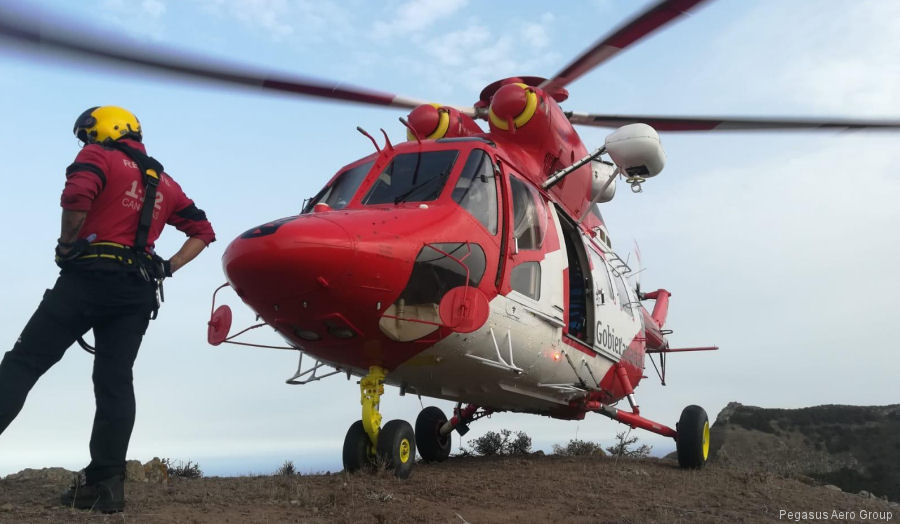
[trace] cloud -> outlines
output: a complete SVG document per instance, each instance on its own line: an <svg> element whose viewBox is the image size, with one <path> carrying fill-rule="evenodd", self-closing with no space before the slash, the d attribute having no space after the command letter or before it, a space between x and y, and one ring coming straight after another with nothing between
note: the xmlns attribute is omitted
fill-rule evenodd
<svg viewBox="0 0 900 524"><path fill-rule="evenodd" d="M846 4L820 3L777 2L777 17L773 13L774 3L754 4L750 11L724 28L711 46L716 49L710 60L714 65L706 72L710 82L721 83L723 78L735 78L721 74L723 70L737 69L749 80L742 88L745 98L782 110L786 108L802 112L875 116L900 112L900 50L896 35L900 33L900 2L854 1L852 9L846 9ZM764 82L752 81L750 77L765 78ZM765 52L773 47L777 48L777 53ZM733 85L722 89L734 89Z"/></svg>
<svg viewBox="0 0 900 524"><path fill-rule="evenodd" d="M160 18L166 11L166 5L162 1L158 0L143 0L141 4L141 8L143 12L153 18Z"/></svg>
<svg viewBox="0 0 900 524"><path fill-rule="evenodd" d="M401 5L390 15L390 20L376 21L373 25L373 37L377 39L396 38L405 38L411 33L417 33L427 29L441 19L452 15L467 5L468 0L411 0Z"/></svg>
<svg viewBox="0 0 900 524"><path fill-rule="evenodd" d="M260 29L276 40L286 37L294 33L294 27L288 22L291 6L284 0L244 0L225 2L224 6L230 15L246 24ZM218 2L220 6L223 2Z"/></svg>
<svg viewBox="0 0 900 524"><path fill-rule="evenodd" d="M449 81L470 92L477 92L489 83L503 77L523 75L533 75L541 71L546 71L555 55L546 52L553 28L554 15L546 12L537 22L516 20L509 21L504 28L498 28L474 21L460 29L443 33L432 39L432 45L421 46L425 54L442 67L435 69L429 64L428 70L432 76L438 71L441 79L434 82L445 84Z"/></svg>
<svg viewBox="0 0 900 524"><path fill-rule="evenodd" d="M277 42L295 42L305 44L329 41L347 42L354 33L351 29L352 13L343 3L323 0L194 0L201 9L216 16L235 20Z"/></svg>

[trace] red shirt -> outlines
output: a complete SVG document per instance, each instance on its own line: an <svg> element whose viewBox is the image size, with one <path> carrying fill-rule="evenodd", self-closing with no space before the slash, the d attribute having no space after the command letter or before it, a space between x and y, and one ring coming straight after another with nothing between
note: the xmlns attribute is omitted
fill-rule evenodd
<svg viewBox="0 0 900 524"><path fill-rule="evenodd" d="M113 242L129 246L134 244L145 189L139 167L124 153L118 150L105 148L97 143L84 146L66 173L67 180L61 198L61 208L74 211L87 211L87 216L79 234L80 239L96 234L95 242ZM172 225L190 237L199 239L208 244L215 240L215 234L203 211L198 209L169 174L162 173L156 195L152 222L148 234L147 245L150 250L166 224ZM121 139L129 146L145 152L143 144L129 139Z"/></svg>

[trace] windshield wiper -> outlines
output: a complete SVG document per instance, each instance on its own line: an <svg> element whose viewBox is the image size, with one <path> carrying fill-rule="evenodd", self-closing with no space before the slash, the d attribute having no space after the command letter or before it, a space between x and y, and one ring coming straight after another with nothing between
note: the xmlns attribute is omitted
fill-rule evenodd
<svg viewBox="0 0 900 524"><path fill-rule="evenodd" d="M415 192L427 186L436 180L443 182L446 181L449 174L449 170L445 170L440 175L431 178L413 186L408 190L394 199L394 203L395 205L405 201Z"/></svg>

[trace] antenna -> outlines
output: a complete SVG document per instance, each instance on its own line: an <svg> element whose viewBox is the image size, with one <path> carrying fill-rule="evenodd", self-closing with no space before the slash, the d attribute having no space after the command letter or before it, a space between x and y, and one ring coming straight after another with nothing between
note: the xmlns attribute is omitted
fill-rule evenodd
<svg viewBox="0 0 900 524"><path fill-rule="evenodd" d="M405 118L399 116L399 121L409 130L416 139L419 145L421 145L421 139L419 134L409 123Z"/></svg>
<svg viewBox="0 0 900 524"><path fill-rule="evenodd" d="M394 149L391 143L385 130L383 128L381 129L380 129L385 139L385 149L390 151Z"/></svg>
<svg viewBox="0 0 900 524"><path fill-rule="evenodd" d="M381 150L376 141L371 135L360 126L355 127L359 132L365 136L370 139L376 149L376 150L380 154Z"/></svg>

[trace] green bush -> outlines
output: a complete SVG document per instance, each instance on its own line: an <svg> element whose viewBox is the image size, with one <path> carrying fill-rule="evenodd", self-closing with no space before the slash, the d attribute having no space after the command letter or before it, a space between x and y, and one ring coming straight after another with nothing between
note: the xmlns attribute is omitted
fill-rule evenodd
<svg viewBox="0 0 900 524"><path fill-rule="evenodd" d="M177 466L172 459L165 458L161 461L166 467L170 478L174 477L181 478L200 478L204 475L198 466L200 465L189 460L185 463L179 460Z"/></svg>
<svg viewBox="0 0 900 524"><path fill-rule="evenodd" d="M293 462L289 460L286 460L281 467L277 470L275 474L279 476L292 476L298 474L296 470Z"/></svg>
<svg viewBox="0 0 900 524"><path fill-rule="evenodd" d="M482 436L475 439L469 444L472 454L484 456L501 455L522 455L530 453L532 444L531 438L526 433L519 431L514 434L509 429L503 429L498 433L493 431L489 431Z"/></svg>
<svg viewBox="0 0 900 524"><path fill-rule="evenodd" d="M557 455L566 456L577 456L600 455L605 455L605 454L600 444L588 441L577 439L571 439L564 447L557 444L553 444L553 453Z"/></svg>
<svg viewBox="0 0 900 524"><path fill-rule="evenodd" d="M606 448L607 452L612 456L617 457L642 458L649 457L652 447L645 444L635 447L639 438L635 436L629 437L627 432L623 431L616 434L617 440L615 444Z"/></svg>

